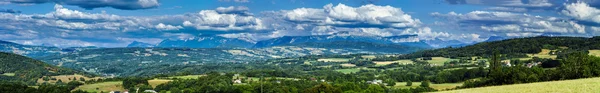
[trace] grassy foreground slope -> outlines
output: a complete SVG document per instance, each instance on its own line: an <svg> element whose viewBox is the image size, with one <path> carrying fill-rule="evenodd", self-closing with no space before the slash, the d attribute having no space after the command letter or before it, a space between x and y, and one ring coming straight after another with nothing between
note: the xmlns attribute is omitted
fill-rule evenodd
<svg viewBox="0 0 600 93"><path fill-rule="evenodd" d="M599 92L600 90L600 78L589 78L587 79L568 80L560 81L542 82L536 83L520 84L500 86L483 87L479 88L464 89L451 91L443 91L439 93L580 93Z"/></svg>

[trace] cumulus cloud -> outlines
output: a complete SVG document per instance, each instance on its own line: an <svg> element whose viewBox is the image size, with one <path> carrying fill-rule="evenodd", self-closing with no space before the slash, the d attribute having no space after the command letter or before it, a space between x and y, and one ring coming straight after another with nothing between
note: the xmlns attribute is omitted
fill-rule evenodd
<svg viewBox="0 0 600 93"><path fill-rule="evenodd" d="M219 7L214 10L218 12L218 13L225 14L236 14L246 16L254 15L253 14L249 12L249 8L244 6L231 6L229 7Z"/></svg>
<svg viewBox="0 0 600 93"><path fill-rule="evenodd" d="M475 11L464 14L460 14L453 12L447 14L435 13L430 14L437 18L445 19L447 21L458 29L462 30L479 31L485 31L503 33L529 32L532 33L567 33L584 34L586 33L585 26L577 23L573 21L566 19L554 17L549 17L535 16L527 14L521 14L509 12L500 12L478 11Z"/></svg>
<svg viewBox="0 0 600 93"><path fill-rule="evenodd" d="M122 16L104 13L88 13L75 10L69 9L57 4L54 11L44 14L24 14L4 13L0 12L0 35L7 37L26 37L16 32L28 31L36 31L39 36L31 36L34 38L5 38L0 40L18 41L22 42L36 40L36 42L55 43L61 43L57 41L74 40L78 40L82 42L91 42L90 44L102 47L116 47L120 45L126 46L130 41L117 40L113 37L134 38L164 38L181 37L179 36L170 36L164 34L174 33L187 27L192 28L189 30L220 30L224 31L239 30L249 31L267 29L262 24L261 19L250 15L242 15L236 14L220 13L215 10L201 10L200 12L174 15L154 16ZM40 40L38 39L54 38L56 40ZM73 46L69 44L62 44L66 47ZM103 41L108 44L102 44L97 41ZM198 33L196 32L185 32L188 33ZM33 43L36 44L43 44L41 43Z"/></svg>
<svg viewBox="0 0 600 93"><path fill-rule="evenodd" d="M233 14L223 14L218 12L214 10L203 10L196 14L194 14L186 15L185 21L182 24L187 27L193 27L199 30L219 30L223 31L234 30L261 30L267 28L262 24L262 20L253 16L248 16Z"/></svg>
<svg viewBox="0 0 600 93"><path fill-rule="evenodd" d="M159 4L158 0L0 0L0 2L7 2L25 4L32 4L47 3L51 2L59 4L70 5L78 6L83 8L90 9L104 7L110 7L118 9L130 10L154 8L159 6Z"/></svg>
<svg viewBox="0 0 600 93"><path fill-rule="evenodd" d="M585 3L580 2L578 3L574 3L566 5L564 10L561 11L561 13L567 16L572 17L578 20L595 22L598 23L600 23L600 10L596 8L592 7Z"/></svg>
<svg viewBox="0 0 600 93"><path fill-rule="evenodd" d="M176 26L170 25L166 25L162 23L160 23L154 27L159 30L178 30L184 28L181 26Z"/></svg>
<svg viewBox="0 0 600 93"><path fill-rule="evenodd" d="M401 9L389 6L378 6L370 4L358 7L351 7L343 4L339 4L335 6L332 4L328 4L321 9L305 8L301 8L288 11L281 11L286 20L302 23L302 22L317 25L331 25L335 26L356 27L366 27L389 28L407 28L418 27L421 23L419 19L414 19L409 15L404 13Z"/></svg>

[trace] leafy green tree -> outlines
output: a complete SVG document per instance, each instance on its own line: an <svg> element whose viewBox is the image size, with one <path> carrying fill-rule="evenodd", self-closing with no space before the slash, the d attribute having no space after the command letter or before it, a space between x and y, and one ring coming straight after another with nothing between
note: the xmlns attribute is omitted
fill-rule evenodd
<svg viewBox="0 0 600 93"><path fill-rule="evenodd" d="M331 85L326 83L322 83L306 90L305 92L308 93L341 93L342 91L341 89L334 87Z"/></svg>
<svg viewBox="0 0 600 93"><path fill-rule="evenodd" d="M430 81L428 80L426 80L420 83L422 84L419 86L424 87L429 87L430 85Z"/></svg>
<svg viewBox="0 0 600 93"><path fill-rule="evenodd" d="M368 88L364 90L364 93L385 93L385 89L378 85L374 85L372 84L368 86Z"/></svg>
<svg viewBox="0 0 600 93"><path fill-rule="evenodd" d="M406 84L406 86L412 86L412 83L414 83L410 80L408 80Z"/></svg>

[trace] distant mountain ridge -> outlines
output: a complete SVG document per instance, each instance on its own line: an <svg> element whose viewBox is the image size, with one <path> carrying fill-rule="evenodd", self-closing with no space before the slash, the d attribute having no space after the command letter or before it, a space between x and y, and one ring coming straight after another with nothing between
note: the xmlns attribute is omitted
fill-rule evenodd
<svg viewBox="0 0 600 93"><path fill-rule="evenodd" d="M5 52L17 54L26 56L34 58L42 57L52 55L61 54L65 54L70 52L83 50L86 49L92 49L96 47L81 47L63 48L53 47L41 46L23 45L11 42L5 41L1 41L0 39L0 52Z"/></svg>

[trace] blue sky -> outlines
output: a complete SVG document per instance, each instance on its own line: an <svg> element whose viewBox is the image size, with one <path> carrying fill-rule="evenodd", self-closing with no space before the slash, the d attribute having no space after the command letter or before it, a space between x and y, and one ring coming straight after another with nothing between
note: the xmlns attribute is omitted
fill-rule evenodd
<svg viewBox="0 0 600 93"><path fill-rule="evenodd" d="M123 47L134 41L156 44L165 39L184 39L202 35L212 35L230 38L238 38L252 42L284 36L329 35L343 32L350 35L377 36L418 35L418 41L422 41L438 39L445 40L457 40L467 43L483 41L492 36L509 37L513 38L546 35L555 35L588 37L600 35L600 0L89 0L85 1L75 0L0 0L0 40L9 41L29 45L49 45L61 47L91 46L108 47Z"/></svg>

